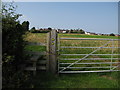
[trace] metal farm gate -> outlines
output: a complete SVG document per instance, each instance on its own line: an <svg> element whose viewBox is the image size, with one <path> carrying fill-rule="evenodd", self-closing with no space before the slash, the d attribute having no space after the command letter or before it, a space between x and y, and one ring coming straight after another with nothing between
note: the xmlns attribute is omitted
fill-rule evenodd
<svg viewBox="0 0 120 90"><path fill-rule="evenodd" d="M119 44L118 41L120 39L110 39L92 38L60 38L59 36L58 41L58 59L58 73L76 73L93 72L105 72L116 71L120 71L120 64L119 49L117 48L120 48L118 45Z"/></svg>
<svg viewBox="0 0 120 90"><path fill-rule="evenodd" d="M60 73L75 73L94 72L105 72L116 71L120 71L120 65L119 42L120 39L111 39L93 38L64 38L57 34L56 30L51 30L47 35L46 52L37 52L36 55L33 55L34 57L27 61L31 61L29 62L34 64L32 64L32 67L28 67L24 70L28 70L33 71L34 76L36 72L36 70L45 70L48 72L55 73L53 74ZM46 60L38 60L38 59L41 55L45 55L43 56L46 57ZM34 52L33 52L34 54L36 53Z"/></svg>

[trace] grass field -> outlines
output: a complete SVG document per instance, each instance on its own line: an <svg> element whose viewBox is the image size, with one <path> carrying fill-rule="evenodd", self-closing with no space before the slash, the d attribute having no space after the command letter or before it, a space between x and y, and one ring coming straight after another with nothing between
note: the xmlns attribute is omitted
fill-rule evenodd
<svg viewBox="0 0 120 90"><path fill-rule="evenodd" d="M29 88L117 88L119 87L118 80L118 74L117 72L107 73L90 73L84 74L86 73L78 74L62 74L58 76L55 76L49 73L41 72L43 73L38 72L37 75L38 76L32 77L31 78L27 83L26 82L24 87Z"/></svg>
<svg viewBox="0 0 120 90"><path fill-rule="evenodd" d="M62 37L66 37L79 38L107 38L114 39L118 39L118 37L112 36L107 36L95 35L90 35L78 34L59 34L61 38Z"/></svg>
<svg viewBox="0 0 120 90"><path fill-rule="evenodd" d="M59 76L55 76L51 74L43 72L39 72L38 71L37 76L33 77L27 82L26 83L24 87L37 88L118 88L118 72L114 72L100 73L90 73L72 74L60 74ZM89 46L93 46L95 47L100 46L106 43L106 41L87 41L87 44L85 40L81 41L76 41L65 40L61 41L61 46L77 46L81 47L82 46L86 47ZM27 33L25 39L26 41L31 42L35 42L46 43L46 34L42 33L38 33L34 34L32 33ZM118 37L112 36L103 36L89 35L71 34L59 34L60 37L73 38L105 38L118 39ZM78 54L82 53L87 54L96 49L61 49L60 53L63 54L69 53L73 54ZM25 49L27 50L34 51L45 51L46 49L46 47L44 46L31 46L27 45ZM102 49L95 53L111 53L111 49ZM59 56L62 58L83 58L80 56ZM105 58L112 57L110 56L89 56L92 58L101 58L99 57ZM114 42L114 44L116 47L118 46L118 42ZM118 53L118 49L114 49L114 53ZM106 45L109 47L110 47L113 45L111 44ZM69 62L74 62L72 61L66 61ZM80 65L76 65L75 67L79 66ZM96 62L95 60L91 62ZM60 61L63 62L67 62L65 61ZM116 58L117 56L113 57ZM83 62L85 62L84 60Z"/></svg>
<svg viewBox="0 0 120 90"><path fill-rule="evenodd" d="M46 43L46 39L47 35L46 33L26 33L25 40L31 42L37 42ZM72 37L73 38L107 38L114 39L118 39L118 37L112 36L103 36L93 35L89 35L75 34L57 34L61 37L67 37L65 38L69 37L68 38Z"/></svg>

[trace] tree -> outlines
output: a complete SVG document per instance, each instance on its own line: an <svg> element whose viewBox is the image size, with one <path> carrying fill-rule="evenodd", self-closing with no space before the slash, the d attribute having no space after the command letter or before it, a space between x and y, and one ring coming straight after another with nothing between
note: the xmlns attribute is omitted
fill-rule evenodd
<svg viewBox="0 0 120 90"><path fill-rule="evenodd" d="M53 29L49 27L48 30L52 30Z"/></svg>
<svg viewBox="0 0 120 90"><path fill-rule="evenodd" d="M32 33L36 33L37 32L35 27L32 27L30 31Z"/></svg>
<svg viewBox="0 0 120 90"><path fill-rule="evenodd" d="M22 26L26 32L27 31L29 30L29 21L25 21L22 23Z"/></svg>
<svg viewBox="0 0 120 90"><path fill-rule="evenodd" d="M34 27L32 27L31 30L36 30L36 28Z"/></svg>
<svg viewBox="0 0 120 90"><path fill-rule="evenodd" d="M111 33L110 36L115 36L115 34Z"/></svg>
<svg viewBox="0 0 120 90"><path fill-rule="evenodd" d="M79 31L80 34L85 34L85 31L81 29Z"/></svg>
<svg viewBox="0 0 120 90"><path fill-rule="evenodd" d="M70 33L73 33L73 29L70 29Z"/></svg>

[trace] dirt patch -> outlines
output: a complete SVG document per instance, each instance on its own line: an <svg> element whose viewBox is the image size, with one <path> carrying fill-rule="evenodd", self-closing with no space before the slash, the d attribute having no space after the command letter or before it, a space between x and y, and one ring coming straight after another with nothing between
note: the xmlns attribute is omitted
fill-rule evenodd
<svg viewBox="0 0 120 90"><path fill-rule="evenodd" d="M109 76L104 75L100 77L106 78L110 80L116 80L114 79L113 78Z"/></svg>

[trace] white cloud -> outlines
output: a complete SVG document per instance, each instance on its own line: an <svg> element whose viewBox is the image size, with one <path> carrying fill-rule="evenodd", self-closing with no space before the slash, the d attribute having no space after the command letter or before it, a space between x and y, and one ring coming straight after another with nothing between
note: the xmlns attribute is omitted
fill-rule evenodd
<svg viewBox="0 0 120 90"><path fill-rule="evenodd" d="M19 19L21 23L24 21L30 21L28 22L32 21L26 16L22 14L21 18L20 16Z"/></svg>
<svg viewBox="0 0 120 90"><path fill-rule="evenodd" d="M13 2L11 1L18 2L119 2L119 0L1 0L4 2Z"/></svg>
<svg viewBox="0 0 120 90"><path fill-rule="evenodd" d="M21 20L25 20L24 21L29 19L24 15L22 15L21 18Z"/></svg>

